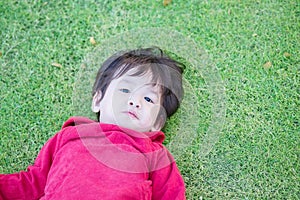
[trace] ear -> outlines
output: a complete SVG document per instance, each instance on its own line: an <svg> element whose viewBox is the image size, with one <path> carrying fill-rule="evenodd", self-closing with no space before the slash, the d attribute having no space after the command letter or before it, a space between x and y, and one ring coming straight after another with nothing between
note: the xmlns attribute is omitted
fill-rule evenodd
<svg viewBox="0 0 300 200"><path fill-rule="evenodd" d="M100 103L102 95L102 92L101 91L97 91L93 97L92 104L91 109L92 107L92 111L96 113L100 111Z"/></svg>

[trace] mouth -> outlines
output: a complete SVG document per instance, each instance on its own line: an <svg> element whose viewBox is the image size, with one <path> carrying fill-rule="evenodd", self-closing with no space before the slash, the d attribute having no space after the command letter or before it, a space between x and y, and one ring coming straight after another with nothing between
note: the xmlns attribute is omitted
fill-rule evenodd
<svg viewBox="0 0 300 200"><path fill-rule="evenodd" d="M128 111L124 113L128 114L131 118L138 119L139 119L136 113L132 111Z"/></svg>

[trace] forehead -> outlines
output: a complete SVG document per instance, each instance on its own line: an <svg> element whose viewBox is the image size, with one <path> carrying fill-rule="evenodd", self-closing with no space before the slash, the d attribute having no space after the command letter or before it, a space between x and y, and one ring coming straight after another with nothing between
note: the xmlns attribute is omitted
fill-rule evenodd
<svg viewBox="0 0 300 200"><path fill-rule="evenodd" d="M133 83L137 84L137 83L145 85L146 84L150 84L152 81L152 74L149 72L148 72L144 74L139 75L135 75L135 71L137 71L133 69L131 70L130 70L123 75L118 78L119 81L125 83Z"/></svg>
<svg viewBox="0 0 300 200"><path fill-rule="evenodd" d="M158 83L153 81L153 77L152 72L148 71L142 74L136 75L137 70L135 69L130 69L124 74L116 79L115 79L117 83L121 84L128 85L136 87L143 87L146 89L151 89L151 90L160 92L160 87Z"/></svg>

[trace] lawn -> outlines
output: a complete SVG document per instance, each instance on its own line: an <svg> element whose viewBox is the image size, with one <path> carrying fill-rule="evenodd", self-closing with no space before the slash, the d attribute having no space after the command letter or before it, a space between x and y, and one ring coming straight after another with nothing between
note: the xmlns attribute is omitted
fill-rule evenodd
<svg viewBox="0 0 300 200"><path fill-rule="evenodd" d="M0 134L0 173L10 173L26 169L27 165L32 164L39 150L47 140L59 130L63 122L73 115L84 114L83 108L89 108L89 102L80 98L77 93L89 91L87 75L94 76L91 69L98 60L103 60L106 55L120 48L148 45L160 45L172 56L183 61L187 66L184 74L186 97L180 110L170 120L164 130L167 136L166 144L174 155L186 183L188 199L300 199L300 193L300 110L300 1L194 1L174 0L165 7L162 0L148 1L131 1L127 0L113 1L80 0L50 1L39 0L25 1L0 1L0 92Z"/></svg>

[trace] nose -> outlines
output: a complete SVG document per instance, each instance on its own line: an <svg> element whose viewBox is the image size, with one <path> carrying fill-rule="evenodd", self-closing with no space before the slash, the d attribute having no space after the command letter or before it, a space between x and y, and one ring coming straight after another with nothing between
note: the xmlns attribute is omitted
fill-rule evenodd
<svg viewBox="0 0 300 200"><path fill-rule="evenodd" d="M128 103L130 107L131 106L138 108L141 108L141 104L136 100L130 99Z"/></svg>

